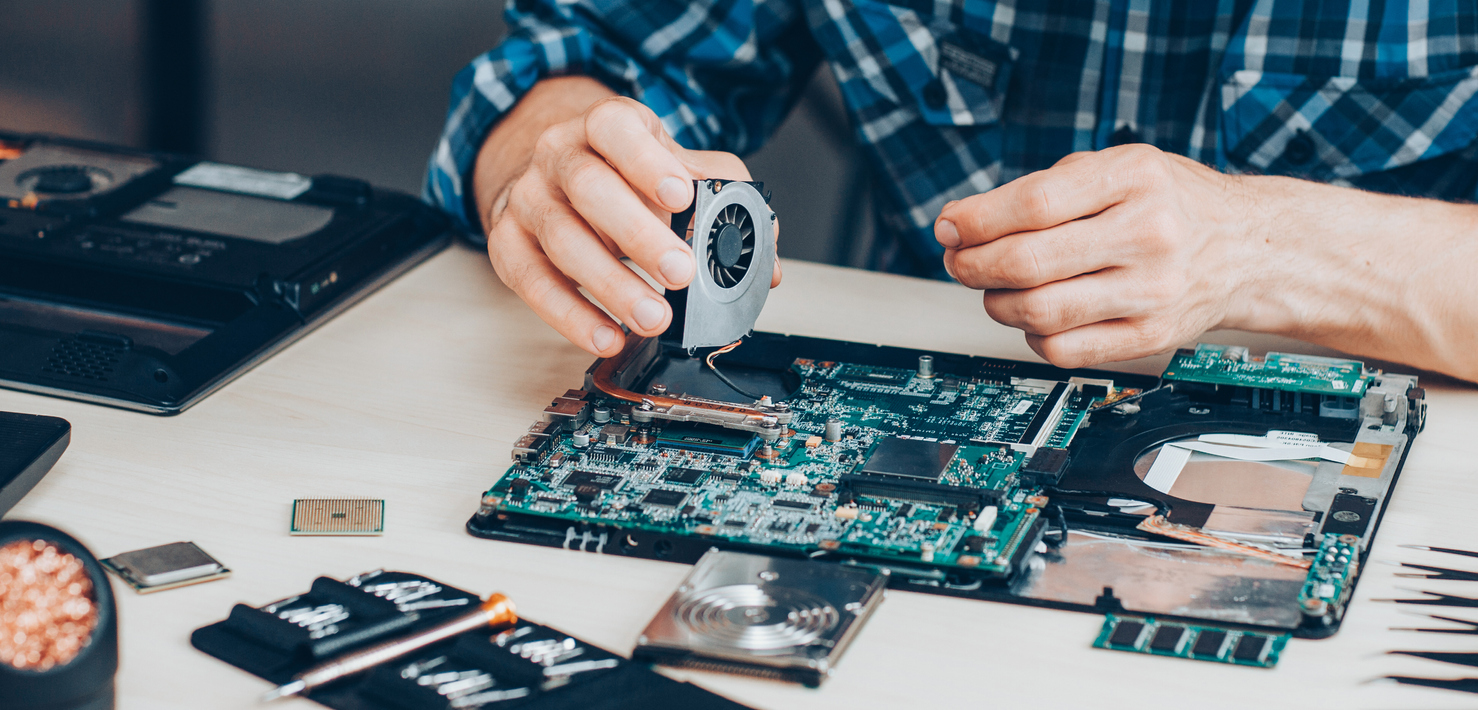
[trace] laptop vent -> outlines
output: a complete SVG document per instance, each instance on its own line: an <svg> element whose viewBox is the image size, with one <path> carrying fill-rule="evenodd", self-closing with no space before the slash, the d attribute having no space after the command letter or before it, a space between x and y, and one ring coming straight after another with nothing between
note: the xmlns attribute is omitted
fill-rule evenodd
<svg viewBox="0 0 1478 710"><path fill-rule="evenodd" d="M118 355L124 348L100 343L68 339L58 343L53 350L46 366L41 369L43 373L81 378L97 381L108 381L108 376L113 373L118 361Z"/></svg>

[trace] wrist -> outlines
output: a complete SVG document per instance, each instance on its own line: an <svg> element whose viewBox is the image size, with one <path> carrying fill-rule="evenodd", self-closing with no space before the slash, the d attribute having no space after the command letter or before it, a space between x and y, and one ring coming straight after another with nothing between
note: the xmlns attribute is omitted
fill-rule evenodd
<svg viewBox="0 0 1478 710"><path fill-rule="evenodd" d="M1268 332L1287 331L1298 318L1276 284L1285 280L1278 266L1287 256L1280 253L1289 246L1284 242L1291 210L1282 202L1290 190L1296 192L1299 186L1287 184L1301 182L1279 177L1255 176L1226 176L1228 183L1225 206L1228 210L1221 239L1228 245L1222 264L1230 278L1225 316L1216 328Z"/></svg>

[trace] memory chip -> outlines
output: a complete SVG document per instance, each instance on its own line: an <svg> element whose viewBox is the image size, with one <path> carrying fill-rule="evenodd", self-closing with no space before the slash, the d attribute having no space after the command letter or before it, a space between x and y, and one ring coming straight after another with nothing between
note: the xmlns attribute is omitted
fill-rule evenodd
<svg viewBox="0 0 1478 710"><path fill-rule="evenodd" d="M797 501L781 499L774 499L771 506L783 507L792 509L809 511L813 508L813 504L805 501Z"/></svg>
<svg viewBox="0 0 1478 710"><path fill-rule="evenodd" d="M1124 620L1119 622L1108 641L1109 645L1128 647L1132 648L1137 647L1146 625L1137 621Z"/></svg>
<svg viewBox="0 0 1478 710"><path fill-rule="evenodd" d="M1252 663L1259 663L1263 661L1269 642L1268 637L1251 634L1243 634L1233 652L1233 657L1237 660Z"/></svg>
<svg viewBox="0 0 1478 710"><path fill-rule="evenodd" d="M141 594L220 579L230 575L230 571L192 542L178 542L124 553L99 561L104 567L114 573Z"/></svg>
<svg viewBox="0 0 1478 710"><path fill-rule="evenodd" d="M383 535L384 501L379 499L299 499L294 501L290 535L319 535L330 536Z"/></svg>
<svg viewBox="0 0 1478 710"><path fill-rule="evenodd" d="M1220 656L1228 632L1216 630L1207 630L1200 633L1191 652L1195 656L1216 658Z"/></svg>
<svg viewBox="0 0 1478 710"><path fill-rule="evenodd" d="M1178 653L1181 647L1187 632L1184 627L1176 626L1160 626L1156 631L1150 642L1149 647L1155 650L1170 653Z"/></svg>

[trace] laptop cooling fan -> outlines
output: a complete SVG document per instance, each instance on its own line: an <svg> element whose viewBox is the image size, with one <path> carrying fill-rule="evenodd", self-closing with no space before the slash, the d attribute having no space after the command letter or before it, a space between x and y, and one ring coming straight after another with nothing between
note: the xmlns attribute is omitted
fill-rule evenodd
<svg viewBox="0 0 1478 710"><path fill-rule="evenodd" d="M738 181L695 180L695 201L688 211L673 215L673 230L692 245L696 264L695 277L687 289L668 291L667 298L673 307L674 321L668 332L674 336L681 333L681 347L689 349L727 345L749 333L758 317L767 298L775 266L775 217L762 190L762 184Z"/></svg>

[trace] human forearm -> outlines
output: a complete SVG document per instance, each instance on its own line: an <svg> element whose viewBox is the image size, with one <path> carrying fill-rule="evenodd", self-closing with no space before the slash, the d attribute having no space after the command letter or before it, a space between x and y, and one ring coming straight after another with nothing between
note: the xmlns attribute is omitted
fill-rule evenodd
<svg viewBox="0 0 1478 710"><path fill-rule="evenodd" d="M1127 145L1096 152L1071 154L1053 167L945 206L935 228L951 274L966 285L984 290L984 308L995 320L1024 330L1029 345L1051 363L1065 367L1084 367L1166 351L1215 328L1233 328L1292 336L1359 355L1401 362L1478 382L1478 283L1469 277L1478 261L1478 207L1369 193L1283 177L1226 175L1197 162L1144 145Z"/></svg>
<svg viewBox="0 0 1478 710"><path fill-rule="evenodd" d="M1286 335L1363 356L1407 363L1478 382L1478 279L1473 278L1478 260L1478 206L1378 194L1281 177L1238 177L1256 212L1248 215L1245 260L1238 268L1245 273L1222 326Z"/></svg>
<svg viewBox="0 0 1478 710"><path fill-rule="evenodd" d="M498 196L528 167L539 136L551 127L579 116L599 100L617 95L609 87L588 76L549 77L536 84L490 132L478 153L473 174L473 191L477 208L476 218L481 221L484 232L491 223L489 216L496 205Z"/></svg>

